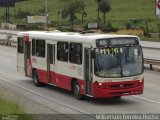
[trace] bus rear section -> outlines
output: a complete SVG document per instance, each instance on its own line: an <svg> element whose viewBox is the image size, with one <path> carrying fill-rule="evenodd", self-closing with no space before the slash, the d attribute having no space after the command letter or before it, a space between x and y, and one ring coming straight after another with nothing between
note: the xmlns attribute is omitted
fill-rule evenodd
<svg viewBox="0 0 160 120"><path fill-rule="evenodd" d="M71 91L73 91L74 96L78 99L82 99L84 95L87 96L97 98L109 98L113 97L118 98L122 96L143 94L144 84L144 79L142 75L143 71L143 54L142 49L139 43L139 38L135 36L118 36L110 35L112 36L102 35L82 35L77 33L73 34L63 33L32 32L31 32L24 32L18 34L17 66L17 70L23 72L27 77L32 77L35 85L38 86L43 86L44 84L48 84Z"/></svg>

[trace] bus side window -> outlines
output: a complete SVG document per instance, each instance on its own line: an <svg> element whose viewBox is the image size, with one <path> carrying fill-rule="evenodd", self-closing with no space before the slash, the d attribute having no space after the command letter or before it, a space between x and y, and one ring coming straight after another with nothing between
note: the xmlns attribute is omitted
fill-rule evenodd
<svg viewBox="0 0 160 120"><path fill-rule="evenodd" d="M58 42L57 45L57 59L60 61L68 62L68 51L69 53L68 47L68 43L66 42Z"/></svg>
<svg viewBox="0 0 160 120"><path fill-rule="evenodd" d="M36 49L34 48L36 47L35 44L36 46L35 39L32 39L32 56L35 56Z"/></svg>
<svg viewBox="0 0 160 120"><path fill-rule="evenodd" d="M45 55L45 40L36 40L36 56L39 57L43 57L44 59Z"/></svg>
<svg viewBox="0 0 160 120"><path fill-rule="evenodd" d="M23 39L22 37L18 37L18 53L23 53L24 50Z"/></svg>
<svg viewBox="0 0 160 120"><path fill-rule="evenodd" d="M82 64L82 44L76 43L70 43L70 48L69 61L72 63L78 64Z"/></svg>

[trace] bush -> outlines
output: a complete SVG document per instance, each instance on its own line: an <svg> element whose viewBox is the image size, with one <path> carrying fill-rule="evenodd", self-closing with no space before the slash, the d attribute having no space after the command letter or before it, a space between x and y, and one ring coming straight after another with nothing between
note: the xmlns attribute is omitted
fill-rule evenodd
<svg viewBox="0 0 160 120"><path fill-rule="evenodd" d="M101 26L101 30L104 32L114 32L118 31L118 29L113 27L111 23L109 21L109 23Z"/></svg>

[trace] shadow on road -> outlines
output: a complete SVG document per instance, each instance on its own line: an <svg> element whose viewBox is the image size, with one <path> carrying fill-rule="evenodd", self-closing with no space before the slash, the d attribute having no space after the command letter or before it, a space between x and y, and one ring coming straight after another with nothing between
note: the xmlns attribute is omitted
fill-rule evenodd
<svg viewBox="0 0 160 120"><path fill-rule="evenodd" d="M136 101L129 99L127 99L127 96L126 96L119 98L105 98L101 99L91 98L86 96L85 95L83 100L77 100L77 102L81 101L86 103L89 104L94 104L99 106L103 106L105 105L109 106L112 105L110 106L117 105L126 105L130 104L131 105L136 104ZM70 99L74 99L76 100L73 95L72 92L61 88L58 88L54 86L50 85L45 85L47 86L39 87L36 89L41 88L42 88L51 92L53 91L57 93L58 94L62 95L66 97L69 97ZM23 81L23 82L34 85L32 80L27 80Z"/></svg>

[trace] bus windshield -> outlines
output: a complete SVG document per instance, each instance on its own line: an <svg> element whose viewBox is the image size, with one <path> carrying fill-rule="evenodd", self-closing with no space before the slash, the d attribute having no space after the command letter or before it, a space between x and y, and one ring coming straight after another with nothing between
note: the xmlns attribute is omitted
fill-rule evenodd
<svg viewBox="0 0 160 120"><path fill-rule="evenodd" d="M106 77L110 78L117 77L127 77L142 74L143 70L143 57L142 50L140 46L125 46L121 47L117 47L101 48L96 48L95 51L95 59L94 66L95 70L94 71L96 76L101 77Z"/></svg>

